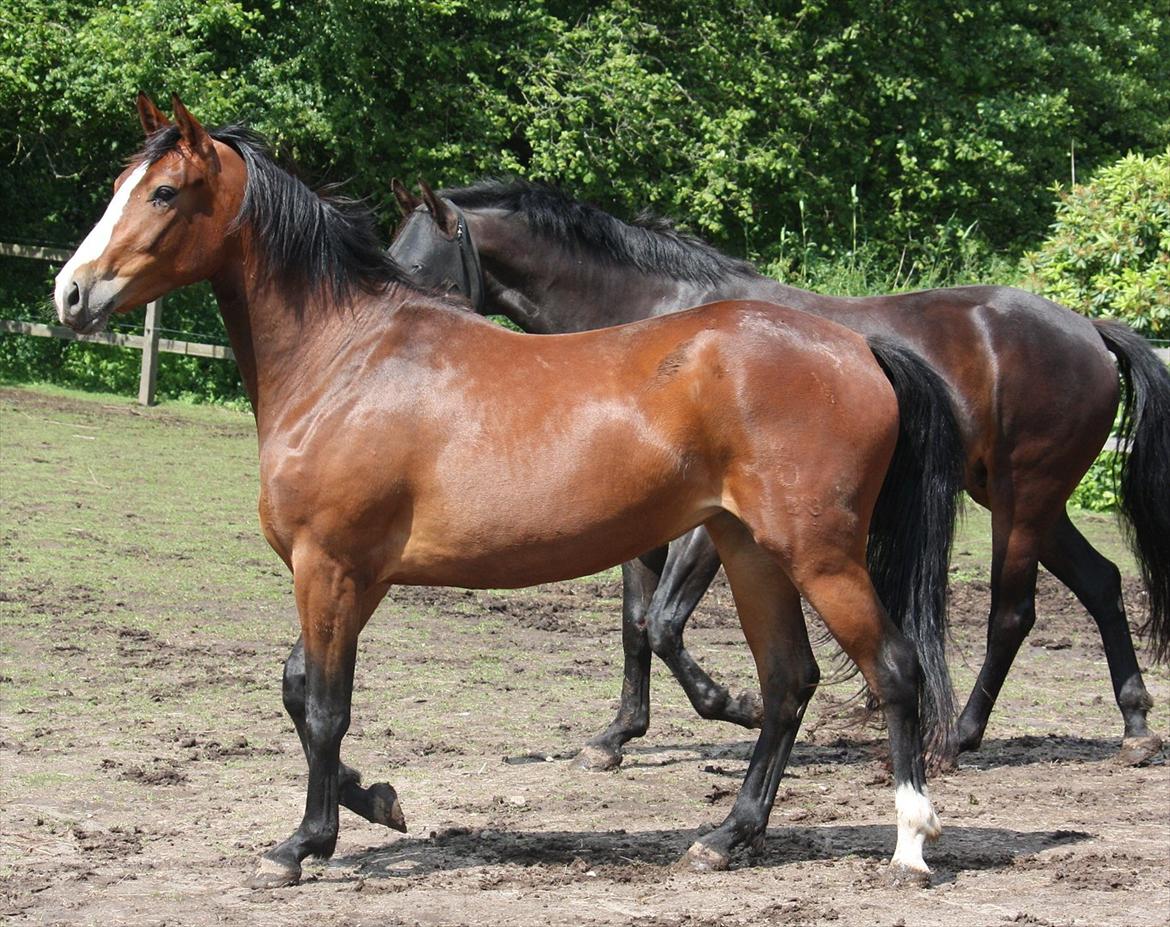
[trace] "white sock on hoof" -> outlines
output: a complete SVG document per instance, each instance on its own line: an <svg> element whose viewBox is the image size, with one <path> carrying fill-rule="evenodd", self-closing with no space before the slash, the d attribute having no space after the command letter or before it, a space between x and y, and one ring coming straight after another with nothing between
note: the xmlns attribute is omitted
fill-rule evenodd
<svg viewBox="0 0 1170 927"><path fill-rule="evenodd" d="M912 784L904 783L897 787L895 797L898 826L898 840L892 863L919 872L930 873L923 858L922 851L925 840L937 838L941 832L941 826L925 791L920 792Z"/></svg>

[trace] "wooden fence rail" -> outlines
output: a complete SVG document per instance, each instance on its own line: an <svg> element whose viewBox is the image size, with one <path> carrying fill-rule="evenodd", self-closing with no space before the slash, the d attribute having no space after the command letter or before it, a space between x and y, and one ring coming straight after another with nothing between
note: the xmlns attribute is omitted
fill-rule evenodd
<svg viewBox="0 0 1170 927"><path fill-rule="evenodd" d="M162 299L147 304L143 335L135 335L106 332L84 335L64 327L16 320L0 320L0 332L14 333L112 345L140 350L142 355L138 400L141 405L152 405L155 401L159 354L163 352L220 359L234 360L234 353L226 346L168 339L160 336ZM62 264L67 262L72 252L59 248L0 243L0 255L24 258Z"/></svg>

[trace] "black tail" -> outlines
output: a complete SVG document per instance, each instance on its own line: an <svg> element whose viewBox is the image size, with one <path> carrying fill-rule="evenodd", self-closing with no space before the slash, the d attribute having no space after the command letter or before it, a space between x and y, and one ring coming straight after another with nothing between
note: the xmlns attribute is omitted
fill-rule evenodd
<svg viewBox="0 0 1170 927"><path fill-rule="evenodd" d="M893 386L899 404L900 424L897 446L874 510L869 538L868 566L877 593L893 621L913 644L921 670L920 717L927 752L946 759L953 756L954 695L945 656L948 564L960 494L964 484L964 447L946 384L923 360L895 342L871 336L869 346Z"/></svg>
<svg viewBox="0 0 1170 927"><path fill-rule="evenodd" d="M1127 534L1149 595L1149 619L1142 630L1152 644L1155 659L1165 663L1170 657L1170 371L1151 350L1145 339L1120 322L1097 320L1093 323L1109 351L1114 354L1125 387L1120 428L1118 480L1121 510L1127 522Z"/></svg>

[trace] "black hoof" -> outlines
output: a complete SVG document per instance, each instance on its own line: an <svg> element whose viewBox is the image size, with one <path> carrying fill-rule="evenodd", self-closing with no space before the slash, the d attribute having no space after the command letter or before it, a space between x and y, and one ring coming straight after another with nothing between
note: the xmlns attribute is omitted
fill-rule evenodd
<svg viewBox="0 0 1170 927"><path fill-rule="evenodd" d="M371 815L369 819L374 823L378 823L403 833L407 833L407 827L404 815L395 789L387 783L376 783L368 787Z"/></svg>
<svg viewBox="0 0 1170 927"><path fill-rule="evenodd" d="M617 768L621 765L623 757L620 751L593 744L585 744L572 763L576 768L593 772L609 771Z"/></svg>

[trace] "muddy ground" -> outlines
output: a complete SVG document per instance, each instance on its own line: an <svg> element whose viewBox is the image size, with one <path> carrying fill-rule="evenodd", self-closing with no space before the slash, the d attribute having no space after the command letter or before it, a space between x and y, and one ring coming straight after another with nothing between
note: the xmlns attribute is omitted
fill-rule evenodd
<svg viewBox="0 0 1170 927"><path fill-rule="evenodd" d="M814 699L780 791L763 851L739 854L729 872L698 874L671 868L699 831L721 821L733 801L753 741L749 732L697 719L661 665L654 667L652 729L615 773L577 772L568 757L613 715L620 674L619 581L616 574L509 593L406 589L381 608L363 635L353 719L343 754L371 780L388 779L400 792L411 833L391 833L342 811L342 834L333 860L307 863L301 886L257 893L243 887L258 855L291 832L302 809L305 766L279 699L280 665L296 635L291 596L200 599L201 558L170 554L138 538L144 552L193 589L185 603L165 603L127 578L103 586L47 571L0 587L5 613L0 701L0 919L15 925L527 925L1043 925L1166 924L1170 918L1170 775L1164 751L1140 769L1114 762L1121 730L1100 645L1089 617L1062 587L1043 575L1037 627L1019 657L982 749L930 785L945 831L926 856L935 871L931 889L894 889L879 880L895 841L893 789L881 761L882 731L858 722L853 682L824 685ZM690 648L716 676L738 688L752 683L749 661L725 585L718 586L687 630ZM953 666L963 698L982 654L988 593L984 581L955 579ZM36 521L35 499L7 499L5 558L27 557L21 526ZM1154 729L1167 735L1170 681L1164 668L1147 673ZM286 582L257 545L256 562L276 588ZM85 540L94 559L114 556L97 530ZM1131 579L1126 598L1140 615L1141 590Z"/></svg>

